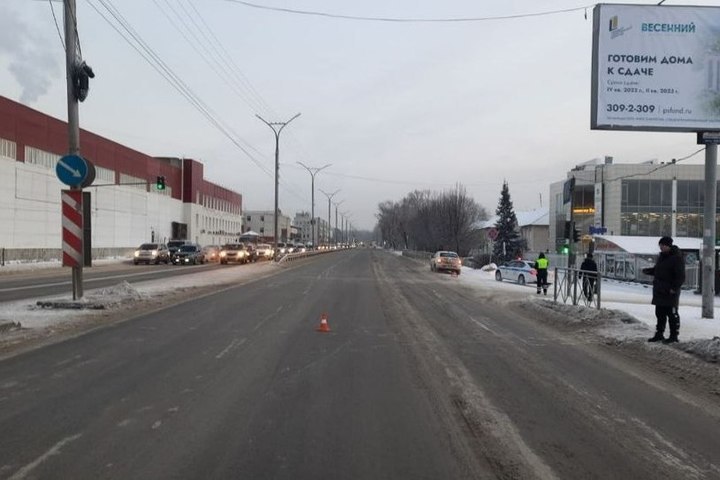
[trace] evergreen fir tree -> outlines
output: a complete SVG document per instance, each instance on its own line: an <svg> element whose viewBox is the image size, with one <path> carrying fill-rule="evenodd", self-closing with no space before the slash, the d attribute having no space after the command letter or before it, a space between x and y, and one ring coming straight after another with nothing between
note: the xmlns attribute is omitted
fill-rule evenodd
<svg viewBox="0 0 720 480"><path fill-rule="evenodd" d="M498 206L496 210L497 220L495 227L498 233L493 245L493 255L498 261L505 262L517 257L521 256L526 247L526 241L520 236L518 223L509 191L508 181L504 181Z"/></svg>

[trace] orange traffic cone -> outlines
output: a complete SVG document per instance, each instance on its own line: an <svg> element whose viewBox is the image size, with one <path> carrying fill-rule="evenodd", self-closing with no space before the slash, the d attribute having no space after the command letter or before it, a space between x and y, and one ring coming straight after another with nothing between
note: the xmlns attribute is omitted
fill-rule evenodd
<svg viewBox="0 0 720 480"><path fill-rule="evenodd" d="M328 323L327 320L327 316L324 312L321 316L320 324L319 325L316 329L316 331L325 333L330 332L330 328Z"/></svg>

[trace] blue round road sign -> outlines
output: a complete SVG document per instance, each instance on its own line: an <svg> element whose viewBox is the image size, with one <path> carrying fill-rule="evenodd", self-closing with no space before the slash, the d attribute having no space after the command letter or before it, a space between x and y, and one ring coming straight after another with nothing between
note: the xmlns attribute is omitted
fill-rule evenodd
<svg viewBox="0 0 720 480"><path fill-rule="evenodd" d="M82 185L88 174L88 166L86 160L77 155L68 155L60 158L56 166L56 173L59 180L63 183L71 187L76 187Z"/></svg>

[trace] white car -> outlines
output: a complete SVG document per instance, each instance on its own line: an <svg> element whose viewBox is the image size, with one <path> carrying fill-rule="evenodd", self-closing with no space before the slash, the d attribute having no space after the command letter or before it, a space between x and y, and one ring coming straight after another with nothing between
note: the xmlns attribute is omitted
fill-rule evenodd
<svg viewBox="0 0 720 480"><path fill-rule="evenodd" d="M498 267L495 273L495 279L498 281L508 280L516 282L521 285L528 283L535 284L537 281L537 272L534 266L535 262L524 260L513 260Z"/></svg>
<svg viewBox="0 0 720 480"><path fill-rule="evenodd" d="M274 255L274 251L271 245L267 244L258 244L256 248L257 259L272 259Z"/></svg>

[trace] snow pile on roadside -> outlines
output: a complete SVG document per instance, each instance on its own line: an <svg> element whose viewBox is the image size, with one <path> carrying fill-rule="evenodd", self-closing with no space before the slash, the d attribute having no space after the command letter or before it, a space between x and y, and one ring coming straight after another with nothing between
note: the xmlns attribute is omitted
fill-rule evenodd
<svg viewBox="0 0 720 480"><path fill-rule="evenodd" d="M644 346L654 329L646 323L639 320L629 313L620 310L604 309L596 309L579 306L560 304L545 300L528 300L523 302L523 307L537 311L542 308L539 318L546 322L577 329L583 332L593 333L614 343L638 342ZM681 341L673 346L678 349L711 363L718 363L720 359L720 337L715 336L711 339L695 339L687 341L682 341L682 326L681 328Z"/></svg>
<svg viewBox="0 0 720 480"><path fill-rule="evenodd" d="M100 303L107 306L122 304L133 303L148 298L126 280L116 285L92 291L82 300L89 303Z"/></svg>
<svg viewBox="0 0 720 480"><path fill-rule="evenodd" d="M611 327L615 328L625 325L642 325L637 319L623 311L618 310L589 308L582 306L576 306L554 302L543 298L539 300L531 299L524 302L526 307L536 309L539 307L545 310L545 315L542 316L543 320L579 327Z"/></svg>
<svg viewBox="0 0 720 480"><path fill-rule="evenodd" d="M697 340L686 342L682 342L678 344L678 348L688 353L699 357L709 362L716 363L720 360L720 337L714 337L713 339L707 340Z"/></svg>

